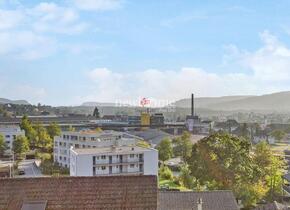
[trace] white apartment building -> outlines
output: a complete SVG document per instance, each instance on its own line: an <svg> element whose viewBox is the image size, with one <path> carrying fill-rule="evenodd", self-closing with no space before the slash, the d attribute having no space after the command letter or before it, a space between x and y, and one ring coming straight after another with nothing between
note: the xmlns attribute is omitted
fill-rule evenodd
<svg viewBox="0 0 290 210"><path fill-rule="evenodd" d="M62 132L62 135L54 138L54 162L56 162L63 167L69 168L70 164L70 147L77 148L87 148L108 147L113 145L118 146L131 145L135 145L141 138L123 132L111 131L106 131L98 132L91 130L87 130L83 131L75 132L70 131Z"/></svg>
<svg viewBox="0 0 290 210"><path fill-rule="evenodd" d="M25 131L20 128L19 126L13 125L0 125L0 135L2 135L7 146L7 150L5 152L6 154L10 154L12 152L13 142L17 137L18 136L25 136Z"/></svg>
<svg viewBox="0 0 290 210"><path fill-rule="evenodd" d="M158 151L152 148L146 148L135 146L124 146L118 147L113 146L109 147L98 148L82 149L77 149L71 148L70 153L70 176L102 176L125 175L158 175Z"/></svg>

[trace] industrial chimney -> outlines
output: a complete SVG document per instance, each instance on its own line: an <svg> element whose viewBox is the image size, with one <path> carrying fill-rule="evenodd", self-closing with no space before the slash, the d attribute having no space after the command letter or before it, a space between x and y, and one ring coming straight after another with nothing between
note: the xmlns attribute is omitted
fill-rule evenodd
<svg viewBox="0 0 290 210"><path fill-rule="evenodd" d="M191 116L194 116L195 112L194 114L194 94L192 94L191 97Z"/></svg>

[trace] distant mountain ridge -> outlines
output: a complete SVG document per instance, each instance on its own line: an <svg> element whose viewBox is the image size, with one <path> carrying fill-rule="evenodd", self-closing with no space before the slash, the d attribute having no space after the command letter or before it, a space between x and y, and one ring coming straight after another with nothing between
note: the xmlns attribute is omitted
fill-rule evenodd
<svg viewBox="0 0 290 210"><path fill-rule="evenodd" d="M227 111L260 111L285 111L290 112L290 90L285 92L281 92L269 94L258 96L230 96L218 97L196 98L195 101L195 108L204 108L212 110ZM191 106L191 99L181 99L183 100L176 101L175 104L177 107L188 108Z"/></svg>
<svg viewBox="0 0 290 210"><path fill-rule="evenodd" d="M28 101L24 100L12 100L4 98L0 98L0 104L10 104L25 105L29 105L30 103Z"/></svg>

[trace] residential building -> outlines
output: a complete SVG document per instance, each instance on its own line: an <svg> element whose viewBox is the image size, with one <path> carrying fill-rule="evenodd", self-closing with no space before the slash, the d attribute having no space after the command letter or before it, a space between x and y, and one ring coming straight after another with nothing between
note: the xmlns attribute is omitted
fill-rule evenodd
<svg viewBox="0 0 290 210"><path fill-rule="evenodd" d="M70 151L70 176L92 176L127 175L133 174L136 175L158 175L158 151L154 149L150 148L146 148L135 146L110 146L112 147L107 147L84 149L78 149L72 148Z"/></svg>
<svg viewBox="0 0 290 210"><path fill-rule="evenodd" d="M158 195L158 210L216 210L239 210L237 202L232 191L220 190L222 191L215 191L193 192L182 192L164 191L160 191Z"/></svg>
<svg viewBox="0 0 290 210"><path fill-rule="evenodd" d="M20 128L19 126L13 125L1 125L0 128L0 136L1 134L4 138L5 144L6 142L7 150L5 152L6 154L10 154L12 152L13 142L15 139L16 141L17 136L25 136L25 131Z"/></svg>
<svg viewBox="0 0 290 210"><path fill-rule="evenodd" d="M135 136L131 135L127 133L114 131L105 131L99 132L91 130L83 130L85 131L74 132L70 131L62 132L62 135L54 138L54 162L57 162L60 166L68 168L70 164L70 156L69 152L71 147L76 148L90 148L105 147L109 147L113 145L118 146L130 145L134 145L142 138Z"/></svg>
<svg viewBox="0 0 290 210"><path fill-rule="evenodd" d="M138 210L157 210L157 191L158 193L156 176L123 176L121 177L50 177L28 178L12 178L14 179L4 178L0 179L0 210L7 210L65 210L98 210L112 209L117 210L127 210L131 209Z"/></svg>

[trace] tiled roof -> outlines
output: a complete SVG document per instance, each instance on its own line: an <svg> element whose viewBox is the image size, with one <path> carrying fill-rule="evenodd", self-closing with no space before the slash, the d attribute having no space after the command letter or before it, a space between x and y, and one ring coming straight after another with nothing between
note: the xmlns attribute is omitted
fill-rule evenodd
<svg viewBox="0 0 290 210"><path fill-rule="evenodd" d="M231 191L222 191L188 192L180 192L164 191L160 191L158 197L158 210L188 210L197 209L197 204L199 199L202 199L202 210L237 210L239 209L237 205L235 197Z"/></svg>
<svg viewBox="0 0 290 210"><path fill-rule="evenodd" d="M274 203L267 204L263 205L260 205L255 208L255 210L289 210L290 208L289 208L286 206L282 204L278 203L275 200Z"/></svg>
<svg viewBox="0 0 290 210"><path fill-rule="evenodd" d="M124 210L128 209L141 210L145 209L150 210L157 210L157 178L154 176L124 176L122 177L52 177L30 178L0 179L0 210L20 210L25 201L47 201L47 205L46 210L85 210L100 209L105 210L109 209Z"/></svg>

